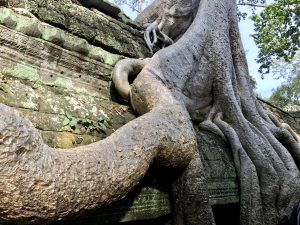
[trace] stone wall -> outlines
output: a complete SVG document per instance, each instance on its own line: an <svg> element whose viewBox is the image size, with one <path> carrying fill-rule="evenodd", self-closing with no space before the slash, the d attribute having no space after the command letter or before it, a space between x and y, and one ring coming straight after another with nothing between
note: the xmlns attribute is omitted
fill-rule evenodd
<svg viewBox="0 0 300 225"><path fill-rule="evenodd" d="M97 10L85 8L70 1L39 0L33 1L13 0L8 2L8 7L0 7L0 103L8 105L22 112L34 125L39 131L44 141L50 146L63 149L88 144L104 138L109 135L117 129L136 117L135 113L131 109L117 94L111 82L111 72L116 62L121 59L127 57L143 58L150 55L144 43L142 31L140 27L120 13L113 15L107 15ZM170 198L165 186L156 184L154 177L145 178L140 186L125 199L111 206L86 217L81 217L66 223L91 224L91 223L104 224L157 218L171 213Z"/></svg>
<svg viewBox="0 0 300 225"><path fill-rule="evenodd" d="M7 8L0 8L0 52L1 56L0 65L0 79L1 102L16 108L23 112L41 132L46 143L54 147L66 148L89 143L103 138L135 117L132 111L125 105L118 103L111 82L110 73L115 63L124 56L106 51L102 48L90 44L84 39L45 23L35 18L30 18ZM87 122L73 126L62 124L67 117ZM102 124L104 128L93 131L93 126ZM105 121L112 125L105 130ZM120 34L124 29L118 27Z"/></svg>
<svg viewBox="0 0 300 225"><path fill-rule="evenodd" d="M284 123L282 122L288 123L291 127L296 133L300 134L300 112L289 112L285 111L266 101L262 99L259 99L259 100L265 109L274 115L279 121L279 122Z"/></svg>

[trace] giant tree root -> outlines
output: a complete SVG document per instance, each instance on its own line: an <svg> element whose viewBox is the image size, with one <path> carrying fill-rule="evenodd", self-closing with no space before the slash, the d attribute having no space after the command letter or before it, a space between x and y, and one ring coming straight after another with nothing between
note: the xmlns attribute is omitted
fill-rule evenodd
<svg viewBox="0 0 300 225"><path fill-rule="evenodd" d="M236 2L232 0L198 0L199 5L198 12L193 21L188 27L183 27L179 24L167 23L169 32L178 28L186 32L172 45L157 52L146 64L143 71L150 71L162 80L165 85L172 91L172 95L179 101L184 102L186 108L192 113L203 112L206 119L201 125L201 127L219 135L230 143L240 185L240 225L276 225L282 217L289 214L293 206L300 199L300 174L297 165L300 165L300 152L299 145L296 140L298 136L289 130L286 130L287 126L277 125L267 114L257 102L251 83L244 51L242 46L238 29L236 10ZM163 21L164 16L171 16L168 21L176 21L180 14L170 14L171 9L177 5L189 4L189 1L181 0L165 0L170 6L169 10L165 10L164 15L160 15L154 22ZM187 219L177 224L197 224L201 224L201 220L198 216L199 212L180 217ZM150 18L148 9L146 16L140 18ZM131 101L134 106L136 101ZM193 199L189 199L192 205ZM180 212L186 210L181 208Z"/></svg>
<svg viewBox="0 0 300 225"><path fill-rule="evenodd" d="M1 104L0 125L0 217L8 221L23 223L21 221L39 222L56 220L110 203L125 196L140 180L154 161L162 165L186 169L174 184L175 219L174 225L206 225L215 223L211 217L202 165L196 150L196 142L194 132L187 111L204 113L206 120L202 126L228 140L231 146L240 185L240 225L276 225L282 217L289 214L293 206L300 199L300 174L297 167L300 163L299 145L291 133L283 127L278 127L257 102L251 84L244 52L238 29L235 0L159 0L174 8L192 3L199 6L196 17L190 7L188 18L194 18L193 23L188 23L176 30L177 24L170 23L167 30L183 31L176 43L159 51L144 63L137 61L122 61L116 71L121 72L115 76L121 81L116 85L122 95L128 98L131 104L142 116L129 123L104 140L87 146L62 151L45 146L29 123L13 110ZM131 71L135 73L142 69L131 86L127 83L122 90L122 85ZM176 9L173 14L167 14L176 19Z"/></svg>
<svg viewBox="0 0 300 225"><path fill-rule="evenodd" d="M38 133L28 121L18 112L4 105L0 105L0 210L0 216L1 220L22 224L27 223L37 223L44 224L106 205L123 197L136 186L153 162L158 162L165 166L183 168L187 166L196 149L196 142L194 132L186 111L182 104L174 99L161 81L149 73L145 73L138 78L133 87L133 97L139 103L139 107L144 115L130 122L102 141L78 148L61 150L48 147L42 141Z"/></svg>

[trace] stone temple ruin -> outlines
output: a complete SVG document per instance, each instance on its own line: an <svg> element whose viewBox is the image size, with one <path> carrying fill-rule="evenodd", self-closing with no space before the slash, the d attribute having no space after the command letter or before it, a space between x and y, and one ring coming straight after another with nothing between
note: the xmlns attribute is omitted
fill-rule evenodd
<svg viewBox="0 0 300 225"><path fill-rule="evenodd" d="M25 117L29 119L39 131L45 143L52 147L67 148L83 145L103 139L120 127L137 116L124 100L118 95L111 82L111 71L118 60L128 57L137 58L144 58L151 55L143 40L143 28L128 18L116 7L104 1L95 1L91 0L78 2L69 0L60 1L52 0L0 0L0 69L0 102L14 108L23 113ZM170 174L160 172L153 167L137 188L124 199L104 209L66 221L58 224L114 224L118 223L131 224L169 224L172 213L169 181ZM228 143L212 133L199 130L197 125L202 118L192 118L198 133L198 144L201 148L202 157L208 178L208 186L210 201L214 211L217 224L236 223L232 219L234 215L238 218L239 188ZM264 106L281 120L287 122L298 132L300 131L299 122L299 117L284 112L263 102ZM228 218L227 211L232 212Z"/></svg>

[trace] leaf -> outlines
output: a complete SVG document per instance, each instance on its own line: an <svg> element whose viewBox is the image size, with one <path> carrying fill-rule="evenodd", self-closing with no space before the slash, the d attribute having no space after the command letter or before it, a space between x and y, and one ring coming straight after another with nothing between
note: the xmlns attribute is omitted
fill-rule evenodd
<svg viewBox="0 0 300 225"><path fill-rule="evenodd" d="M112 126L112 121L110 120L105 121L108 123L111 128Z"/></svg>
<svg viewBox="0 0 300 225"><path fill-rule="evenodd" d="M77 120L73 118L70 122L69 125L72 127L76 127L77 123Z"/></svg>
<svg viewBox="0 0 300 225"><path fill-rule="evenodd" d="M67 126L70 122L70 119L66 117L65 117L63 122L63 126Z"/></svg>
<svg viewBox="0 0 300 225"><path fill-rule="evenodd" d="M100 129L104 131L108 129L107 128L103 123L99 123L100 127Z"/></svg>
<svg viewBox="0 0 300 225"><path fill-rule="evenodd" d="M108 121L105 120L103 123L107 128L111 128L111 126L108 122Z"/></svg>
<svg viewBox="0 0 300 225"><path fill-rule="evenodd" d="M66 111L65 113L66 117L70 119L71 120L72 119L72 115L68 112Z"/></svg>

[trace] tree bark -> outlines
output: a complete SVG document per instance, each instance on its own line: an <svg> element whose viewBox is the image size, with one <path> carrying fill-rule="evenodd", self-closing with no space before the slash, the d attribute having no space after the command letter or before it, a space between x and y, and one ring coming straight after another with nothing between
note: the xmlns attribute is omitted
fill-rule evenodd
<svg viewBox="0 0 300 225"><path fill-rule="evenodd" d="M173 45L158 52L148 61L143 71L147 70L161 78L173 94L175 98L184 101L186 108L191 112L203 112L208 120L203 123L210 124L211 128L222 132L221 136L225 137L231 145L238 175L240 180L241 198L240 224L277 224L282 217L288 214L300 196L299 183L299 171L296 165L299 164L299 146L293 133L289 132L281 125L278 133L278 126L264 111L257 101L253 92L247 64L239 33L236 12L236 2L232 0L216 1L201 0L196 16L190 26L181 28L181 24L162 23L161 27L167 26L167 30L182 29L187 29L180 39ZM168 1L175 5L187 1ZM185 220L186 224L191 223Z"/></svg>
<svg viewBox="0 0 300 225"><path fill-rule="evenodd" d="M134 91L140 99L148 99L143 108L144 115L130 122L102 141L73 149L54 149L45 145L32 125L21 114L6 106L0 104L0 163L1 167L0 174L0 216L2 220L20 224L29 223L41 223L45 224L106 205L124 197L132 188L136 186L153 162L159 162L165 166L184 168L189 162L196 147L195 136L185 108L171 96L170 92L157 78L146 78L146 82L142 80L134 85Z"/></svg>

